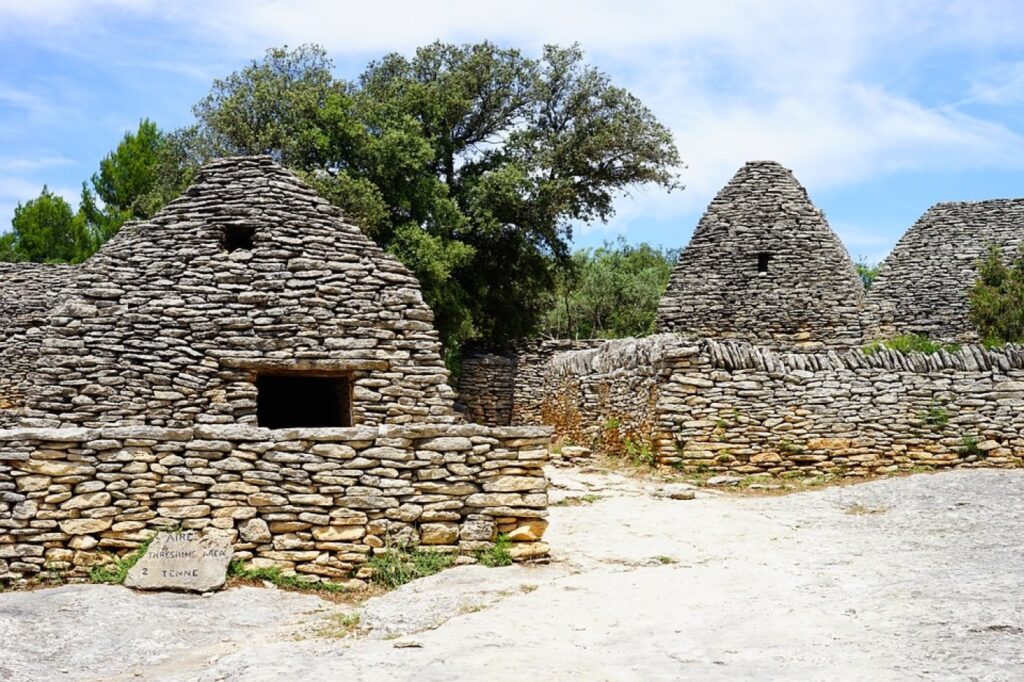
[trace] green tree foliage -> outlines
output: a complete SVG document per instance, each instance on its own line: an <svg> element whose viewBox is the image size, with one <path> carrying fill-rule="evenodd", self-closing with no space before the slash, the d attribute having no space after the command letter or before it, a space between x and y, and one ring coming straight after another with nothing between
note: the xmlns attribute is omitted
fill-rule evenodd
<svg viewBox="0 0 1024 682"><path fill-rule="evenodd" d="M861 279L865 289L870 289L879 272L880 266L876 264L872 264L861 258L855 265L856 272Z"/></svg>
<svg viewBox="0 0 1024 682"><path fill-rule="evenodd" d="M12 223L12 231L0 237L0 259L10 261L49 262L81 262L91 253L91 239L83 219L73 211L67 201L51 192L44 186L40 196L16 207Z"/></svg>
<svg viewBox="0 0 1024 682"><path fill-rule="evenodd" d="M1024 246L1020 247L1016 256L1008 264L999 246L991 245L985 257L978 264L978 277L969 292L970 318L986 344L1016 343L1024 340Z"/></svg>
<svg viewBox="0 0 1024 682"><path fill-rule="evenodd" d="M580 48L547 47L539 60L487 43L460 46L436 43L420 49L410 58L394 53L372 63L355 83L335 80L327 53L315 46L269 50L266 57L215 83L209 95L195 107L197 122L193 139L207 154L268 153L305 176L325 196L345 210L378 243L404 261L419 277L447 346L452 347L471 337L498 343L535 332L544 316L559 268L569 265L569 241L574 223L610 218L616 196L648 181L673 189L678 186L672 169L680 162L670 134L635 97L611 84L607 76L585 64Z"/></svg>
<svg viewBox="0 0 1024 682"><path fill-rule="evenodd" d="M101 161L99 171L91 177L91 186L83 184L80 210L90 229L96 248L109 239L128 220L150 218L169 201L178 195L190 181L195 167L188 160L180 136L164 134L151 120L143 119L135 133L127 132L117 147Z"/></svg>
<svg viewBox="0 0 1024 682"><path fill-rule="evenodd" d="M558 338L615 338L653 334L658 303L666 288L671 271L678 256L678 250L656 248L646 244L628 245L621 237L615 244L607 242L600 248L577 251L572 258L572 266L560 275L551 306L545 317L542 331L546 335Z"/></svg>

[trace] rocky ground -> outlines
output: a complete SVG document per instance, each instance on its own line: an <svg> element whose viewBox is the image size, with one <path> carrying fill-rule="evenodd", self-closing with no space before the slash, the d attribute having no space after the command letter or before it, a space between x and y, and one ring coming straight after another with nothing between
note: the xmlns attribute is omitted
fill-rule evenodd
<svg viewBox="0 0 1024 682"><path fill-rule="evenodd" d="M547 537L555 554L551 565L494 569L472 566L452 569L355 606L326 602L315 596L254 587L233 589L207 597L134 593L124 588L87 585L0 594L0 680L160 679L165 680L614 680L739 679L905 680L1024 680L1024 471L969 470L885 480L777 497L742 497L700 490L694 500L671 499L664 485L608 472L553 471L554 499L570 502L553 508Z"/></svg>

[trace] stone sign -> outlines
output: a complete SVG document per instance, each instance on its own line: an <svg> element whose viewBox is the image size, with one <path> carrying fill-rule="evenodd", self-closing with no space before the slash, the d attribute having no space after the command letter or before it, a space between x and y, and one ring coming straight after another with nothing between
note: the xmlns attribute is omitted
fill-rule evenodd
<svg viewBox="0 0 1024 682"><path fill-rule="evenodd" d="M217 532L180 531L159 533L150 545L146 553L129 572L125 581L127 587L143 590L162 590L204 592L220 589L225 584L228 565L233 554L230 538L226 534Z"/></svg>

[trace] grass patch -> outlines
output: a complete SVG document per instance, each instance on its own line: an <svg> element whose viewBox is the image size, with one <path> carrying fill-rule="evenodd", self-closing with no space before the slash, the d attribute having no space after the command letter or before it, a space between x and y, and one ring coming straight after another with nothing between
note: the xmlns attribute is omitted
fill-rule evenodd
<svg viewBox="0 0 1024 682"><path fill-rule="evenodd" d="M957 344L949 344L933 341L926 336L915 334L904 334L885 340L875 341L864 346L862 350L867 355L872 355L883 349L888 349L906 353L914 352L929 353L934 353L944 350L950 353L954 353L960 350L961 346Z"/></svg>
<svg viewBox="0 0 1024 682"><path fill-rule="evenodd" d="M228 566L228 577L251 580L266 581L280 588L294 590L333 593L341 593L350 592L351 589L341 584L324 581L305 581L296 574L285 574L280 567L254 568L247 568L242 560L232 560Z"/></svg>
<svg viewBox="0 0 1024 682"><path fill-rule="evenodd" d="M881 514L886 512L890 509L887 507L870 507L857 503L855 503L846 508L844 512L849 515L872 515Z"/></svg>
<svg viewBox="0 0 1024 682"><path fill-rule="evenodd" d="M361 615L357 612L343 614L336 614L327 619L325 623L315 630L314 633L317 637L333 639L338 639L343 638L353 633L358 627L361 621Z"/></svg>
<svg viewBox="0 0 1024 682"><path fill-rule="evenodd" d="M570 507L581 506L587 504L591 504L602 498L602 496L595 494L587 494L580 497L567 497L550 506L565 507Z"/></svg>
<svg viewBox="0 0 1024 682"><path fill-rule="evenodd" d="M985 452L979 448L979 440L977 437L970 435L966 435L961 438L960 445L957 452L962 456L965 457L975 456L984 459L986 456Z"/></svg>
<svg viewBox="0 0 1024 682"><path fill-rule="evenodd" d="M944 427L948 424L950 417L949 413L944 407L937 405L932 405L927 411L920 414L919 417L925 424L931 427L938 428Z"/></svg>
<svg viewBox="0 0 1024 682"><path fill-rule="evenodd" d="M655 454L647 443L638 442L628 437L623 440L623 446L625 453L631 462L636 466L653 467L655 463Z"/></svg>
<svg viewBox="0 0 1024 682"><path fill-rule="evenodd" d="M118 559L112 563L96 565L89 569L89 578L93 583L122 585L128 573L145 554L156 536L156 534L142 542L135 551Z"/></svg>
<svg viewBox="0 0 1024 682"><path fill-rule="evenodd" d="M416 579L437 573L451 566L457 558L452 554L448 554L433 550L398 548L393 548L385 552L378 553L369 559L367 565L373 569L372 582L389 589L395 589Z"/></svg>
<svg viewBox="0 0 1024 682"><path fill-rule="evenodd" d="M668 556L660 555L653 558L657 561L663 565L667 565L679 563L677 560Z"/></svg>
<svg viewBox="0 0 1024 682"><path fill-rule="evenodd" d="M496 541L492 547L485 550L481 550L476 553L477 560L483 565L489 567L498 567L511 565L513 560L509 552L510 542L508 538L505 534L499 534Z"/></svg>
<svg viewBox="0 0 1024 682"><path fill-rule="evenodd" d="M790 455L798 455L804 453L804 448L788 440L784 440L779 443L778 448L780 452Z"/></svg>

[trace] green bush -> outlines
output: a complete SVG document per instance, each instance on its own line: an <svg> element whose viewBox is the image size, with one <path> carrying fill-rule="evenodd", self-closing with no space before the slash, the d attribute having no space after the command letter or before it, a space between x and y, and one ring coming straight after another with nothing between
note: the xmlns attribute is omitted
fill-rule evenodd
<svg viewBox="0 0 1024 682"><path fill-rule="evenodd" d="M935 353L942 350L952 353L960 350L960 346L956 344L949 344L933 341L926 336L914 334L905 334L885 340L875 341L863 347L863 352L867 355L872 355L883 349L888 349L906 353L914 352L929 353Z"/></svg>
<svg viewBox="0 0 1024 682"><path fill-rule="evenodd" d="M995 245L990 245L986 255L977 265L978 277L968 294L970 306L970 319L987 346L993 346L1011 342L1016 343L1024 340L1024 245L1020 246L1016 256L1008 265L1004 260L1002 249Z"/></svg>
<svg viewBox="0 0 1024 682"><path fill-rule="evenodd" d="M981 458L985 458L985 453L979 447L979 440L974 436L966 435L961 438L961 442L958 453L965 457L974 456Z"/></svg>
<svg viewBox="0 0 1024 682"><path fill-rule="evenodd" d="M933 405L925 412L920 415L922 421L926 424L933 427L943 427L948 424L950 417L948 412L943 406Z"/></svg>

